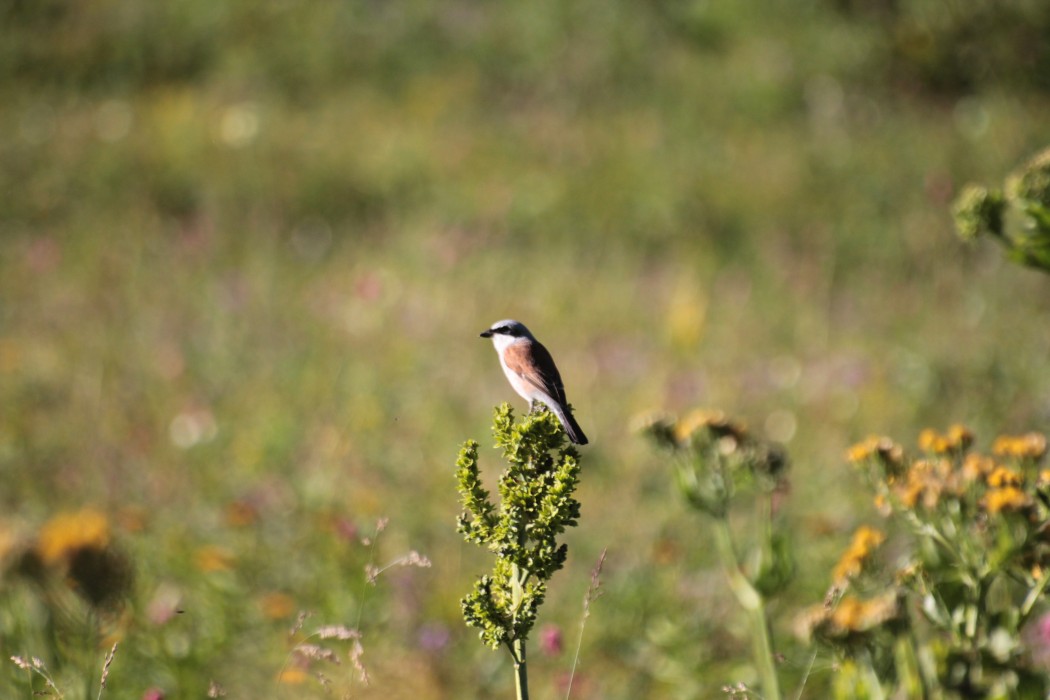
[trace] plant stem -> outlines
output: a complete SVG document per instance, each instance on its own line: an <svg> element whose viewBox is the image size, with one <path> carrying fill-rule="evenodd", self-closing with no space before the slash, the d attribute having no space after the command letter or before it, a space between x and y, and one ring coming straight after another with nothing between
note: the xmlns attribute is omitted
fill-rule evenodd
<svg viewBox="0 0 1050 700"><path fill-rule="evenodd" d="M780 700L780 693L763 599L760 593L754 588L740 569L734 548L727 518L714 518L716 546L731 589L739 602L748 614L751 623L753 651L762 684L763 697L767 700Z"/></svg>
<svg viewBox="0 0 1050 700"><path fill-rule="evenodd" d="M515 637L512 644L511 652L514 663L516 696L518 700L528 700L529 696L528 687L525 640L521 638ZM512 599L513 609L516 617L524 596L523 585L528 572L519 568L517 564L512 564L511 578L512 582Z"/></svg>
<svg viewBox="0 0 1050 700"><path fill-rule="evenodd" d="M1030 614L1035 604L1042 596L1050 580L1050 570L1042 573L1042 576L1035 587L1031 589L1021 607L1021 621L1024 622Z"/></svg>
<svg viewBox="0 0 1050 700"><path fill-rule="evenodd" d="M526 659L525 639L515 639L513 643L513 650L515 674L515 684L517 700L528 700L529 696Z"/></svg>

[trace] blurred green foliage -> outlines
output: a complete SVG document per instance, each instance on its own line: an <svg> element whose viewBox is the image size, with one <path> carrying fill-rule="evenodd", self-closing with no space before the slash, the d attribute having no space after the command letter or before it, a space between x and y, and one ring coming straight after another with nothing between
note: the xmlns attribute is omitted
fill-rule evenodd
<svg viewBox="0 0 1050 700"><path fill-rule="evenodd" d="M155 687L174 697L203 696L213 680L239 697L323 697L315 663L298 675L281 671L300 638L288 633L301 609L316 623L358 628L370 685L363 688L345 653L325 677L363 697L505 697L505 668L463 629L457 599L486 563L457 538L448 454L465 436L484 434L491 406L510 397L490 350L474 337L495 318L519 317L537 331L554 354L590 437L578 497L588 518L570 533L565 576L544 604L545 620L575 626L594 559L608 546L603 598L591 613L573 697L712 697L730 677L747 680L747 639L691 516L674 507L670 474L626 426L650 408L722 405L792 451L794 480L781 517L807 550L778 606L819 598L828 570L867 503L838 457L851 440L873 431L899 435L961 419L982 435L1039 427L1048 417L1046 279L1007 268L987 247L966 248L953 240L948 205L962 181L992 181L1049 142L1044 2L757 2L308 3L0 0L0 558L0 657L39 655L71 699L100 668L108 646L70 657L47 635L78 597L52 610L32 581L14 573L53 516L90 507L106 515L113 541L135 570L105 698L139 698ZM553 649L530 659L536 694L553 693L571 659ZM773 629L785 689L806 672L806 657L783 629ZM394 567L369 584L365 566L382 567L414 549L431 558L431 569ZM27 675L13 664L0 669L0 696L25 694ZM819 698L830 675L817 669L806 686ZM378 541L371 534L380 516L391 520Z"/></svg>
<svg viewBox="0 0 1050 700"><path fill-rule="evenodd" d="M963 188L953 205L956 231L964 239L974 239L982 235L991 237L1006 248L1010 258L1020 263L1050 273L1050 149L1046 149L1032 158L1008 177L1003 187L990 190L982 186L970 184Z"/></svg>
<svg viewBox="0 0 1050 700"><path fill-rule="evenodd" d="M788 458L780 446L756 440L745 428L718 411L695 410L680 419L667 416L656 417L644 424L643 431L655 445L665 451L674 473L674 480L686 502L697 512L704 515L703 529L714 542L727 583L749 620L755 666L761 680L756 692L739 680L734 686L741 697L757 692L769 700L777 700L781 694L766 604L790 584L795 569L789 529L780 524L775 504L788 488ZM729 520L730 509L740 500L750 501L752 515L747 524L755 540L743 547Z"/></svg>

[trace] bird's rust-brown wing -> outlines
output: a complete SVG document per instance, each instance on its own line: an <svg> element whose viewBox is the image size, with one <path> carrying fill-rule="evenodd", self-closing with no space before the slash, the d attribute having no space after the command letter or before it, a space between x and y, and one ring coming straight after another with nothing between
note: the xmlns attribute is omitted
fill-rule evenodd
<svg viewBox="0 0 1050 700"><path fill-rule="evenodd" d="M504 352L504 360L507 366L524 380L549 395L564 406L566 402L564 389L560 374L550 354L540 342L527 340L509 345Z"/></svg>

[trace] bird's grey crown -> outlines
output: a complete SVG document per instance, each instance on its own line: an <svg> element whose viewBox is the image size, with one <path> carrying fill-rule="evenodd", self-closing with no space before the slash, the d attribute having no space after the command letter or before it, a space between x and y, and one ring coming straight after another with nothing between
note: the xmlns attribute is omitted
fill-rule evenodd
<svg viewBox="0 0 1050 700"><path fill-rule="evenodd" d="M512 319L505 319L492 324L489 330L492 334L505 335L513 337L532 337L528 329L521 323Z"/></svg>

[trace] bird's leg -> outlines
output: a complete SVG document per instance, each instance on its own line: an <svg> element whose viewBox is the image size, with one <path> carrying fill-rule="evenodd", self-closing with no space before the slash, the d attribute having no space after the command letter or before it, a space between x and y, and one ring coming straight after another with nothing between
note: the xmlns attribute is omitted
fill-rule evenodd
<svg viewBox="0 0 1050 700"><path fill-rule="evenodd" d="M529 415L533 414L535 401L531 399L530 398L529 404L529 408L528 415Z"/></svg>

